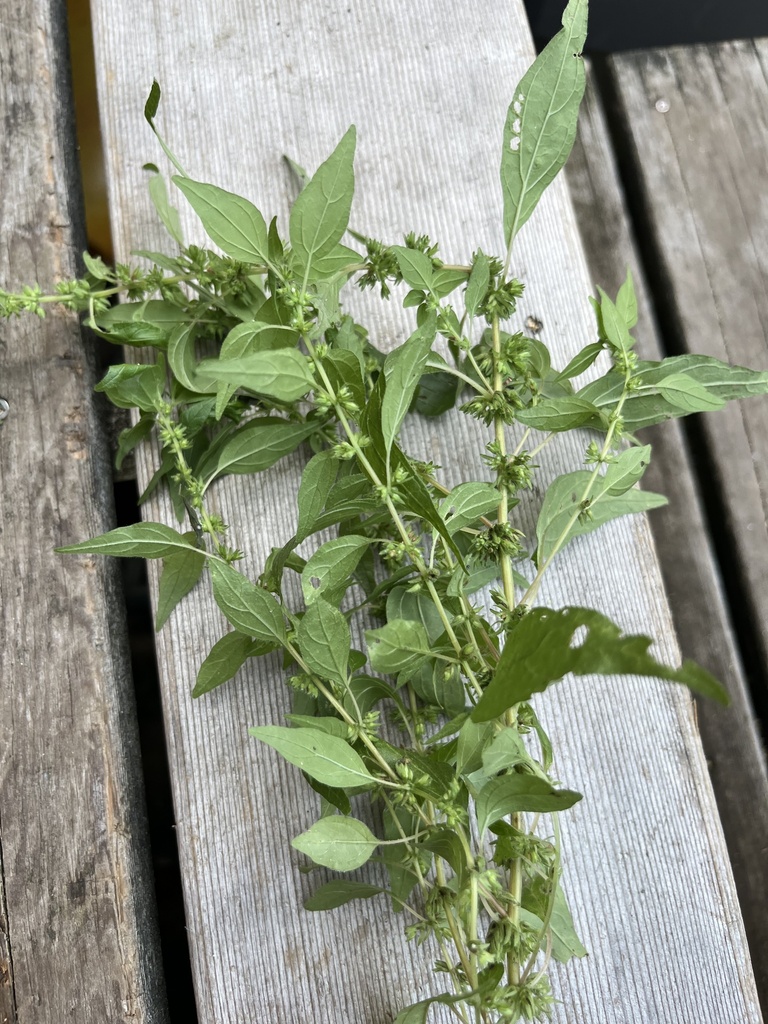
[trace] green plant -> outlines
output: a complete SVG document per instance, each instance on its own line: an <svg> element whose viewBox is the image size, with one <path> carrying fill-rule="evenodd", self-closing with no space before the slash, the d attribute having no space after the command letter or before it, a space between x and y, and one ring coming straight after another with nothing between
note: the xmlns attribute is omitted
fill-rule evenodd
<svg viewBox="0 0 768 1024"><path fill-rule="evenodd" d="M88 275L44 296L38 287L0 295L0 310L7 316L56 304L87 313L87 324L112 343L155 349L155 362L114 365L99 386L116 405L138 411L138 421L119 438L118 461L154 431L163 457L149 489L166 485L186 533L156 522L130 527L60 550L162 558L157 626L207 572L215 600L234 629L218 642L201 666L193 696L199 697L232 677L247 659L282 649L295 697L290 723L251 730L303 771L321 799L322 817L293 844L318 864L347 873L378 855L387 873L387 887L340 878L321 887L306 904L313 911L388 892L395 910L407 915L409 938L433 943L450 991L402 1010L396 1024L424 1023L432 1002L447 1003L462 1022L538 1020L549 1007L548 962L584 955L563 896L557 815L580 798L552 779L552 747L529 699L569 674L610 673L656 676L724 700L719 684L693 663L667 668L648 655L649 639L627 635L595 609L533 607L542 577L568 541L617 516L656 507L665 499L636 488L651 455L633 436L642 426L768 390L768 376L696 356L642 363L634 353L635 300L630 276L614 300L601 292L595 306L598 336L559 371L538 339L504 330L523 288L509 273L514 239L571 150L585 77L580 55L586 32L586 0L570 0L560 32L516 88L504 131L501 171L505 252L500 258L476 251L466 265L444 264L430 238L411 234L394 246L350 232L359 249L344 246L353 194L354 128L304 187L291 212L288 240L247 200L189 178L161 138L160 143L179 174L173 179L224 256L183 242L179 219L155 166L149 186L159 214L181 251L177 256L146 252L149 270L85 259ZM301 477L296 534L268 559L258 585L241 574L211 490L221 475L265 470L306 443L314 452ZM408 456L399 439L407 413L440 416L457 405L489 430L476 479L446 490L436 468ZM339 289L351 279L382 294L404 281L416 328L403 346L384 356L339 305ZM531 486L538 451L572 428L586 431L584 465L550 482L538 519L534 551L510 519L520 492ZM351 813L351 796L369 795L381 826L376 833ZM608 367L581 388L573 383L602 357ZM365 651L353 647L351 623L367 623ZM286 574L298 577L304 603L291 604ZM160 96L154 85L145 113L152 127ZM492 614L474 597L489 585ZM317 535L333 526L339 535L318 545Z"/></svg>

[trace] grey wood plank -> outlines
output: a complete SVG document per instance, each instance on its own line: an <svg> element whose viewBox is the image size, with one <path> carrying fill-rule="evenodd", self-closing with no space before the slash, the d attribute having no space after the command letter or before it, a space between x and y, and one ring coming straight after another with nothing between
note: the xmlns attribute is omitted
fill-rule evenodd
<svg viewBox="0 0 768 1024"><path fill-rule="evenodd" d="M351 121L359 127L355 225L391 240L415 225L434 234L451 260L500 248L499 140L510 90L533 56L522 5L426 3L410 5L281 2L201 2L180 16L173 6L141 0L127 9L96 0L93 11L115 242L120 259L132 249L163 244L139 168L157 155L141 115L153 75L165 87L162 128L190 172L251 197L267 215L285 215L292 186L279 158L286 151L311 168L324 158ZM429 988L424 952L405 946L384 907L372 903L312 916L296 908L310 883L301 875L287 842L316 816L315 801L294 770L247 739L246 726L279 719L288 704L275 657L248 666L233 683L194 703L187 697L203 654L225 627L204 588L175 612L158 642L188 922L200 1018L225 1024L264 1019L385 1024L401 1003ZM729 866L689 700L685 694L639 681L625 687L594 678L539 703L557 744L560 776L583 787L587 798L565 823L568 891L591 958L555 972L556 1022L759 1021L759 1012ZM553 574L541 599L552 604L603 604L602 593L621 581L612 609L626 628L650 630L668 658L678 654L646 524L639 520L614 523L600 538L577 543ZM529 287L520 314L537 313L561 361L594 332L586 299L588 274L563 181L546 198L521 238L514 265ZM234 527L233 542L246 551L245 570L255 575L269 547L291 534L300 459L254 479L226 478L213 494L219 511ZM407 443L460 474L476 473L482 441L455 415L438 425L415 424ZM379 344L405 336L407 318L393 310L372 314ZM562 471L581 455L573 438L547 456L546 474ZM201 229L185 210L186 237L202 243ZM151 452L139 453L140 480L151 472ZM169 517L167 502L155 501L146 514Z"/></svg>
<svg viewBox="0 0 768 1024"><path fill-rule="evenodd" d="M653 284L662 304L665 332L680 351L695 350L742 365L768 369L768 207L765 192L768 163L768 40L760 40L623 55L608 62L617 108L617 126L623 133L628 170L634 181L656 277ZM739 584L746 605L740 612L753 637L753 670L762 689L768 684L768 450L768 405L755 400L727 409L719 419L705 418L699 427L713 473L710 493L731 555L726 570Z"/></svg>
<svg viewBox="0 0 768 1024"><path fill-rule="evenodd" d="M0 432L0 628L3 679L0 688L0 1021L16 1024L56 1024L73 1018L88 1024L162 1024L166 1019L143 804L135 715L118 566L91 559L77 561L54 553L54 546L97 534L113 526L111 478L101 419L93 404L93 344L85 343L75 317L53 313L43 321L27 317L0 326L0 393L10 402L10 413ZM0 283L9 288L39 280L45 286L75 274L75 255L83 240L66 49L65 4L43 0L11 0L2 10L0 103L2 188L0 195Z"/></svg>
<svg viewBox="0 0 768 1024"><path fill-rule="evenodd" d="M644 479L649 489L669 495L670 505L654 512L650 521L682 654L704 665L729 688L732 703L727 710L706 701L697 702L698 719L734 872L763 1008L768 1004L768 923L764 910L768 903L768 778L763 747L706 523L700 493L682 424L675 421L644 432L653 449L653 461ZM594 78L590 78L580 118L578 138L566 172L592 279L612 293L621 285L628 265L632 268L638 299L638 351L644 359L663 358L662 343L650 305L650 295L634 237L603 110Z"/></svg>

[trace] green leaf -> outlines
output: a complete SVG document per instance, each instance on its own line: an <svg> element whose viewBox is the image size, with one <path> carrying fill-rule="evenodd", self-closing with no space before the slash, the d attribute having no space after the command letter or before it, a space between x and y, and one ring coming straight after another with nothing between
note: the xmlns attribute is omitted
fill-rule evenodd
<svg viewBox="0 0 768 1024"><path fill-rule="evenodd" d="M157 81L153 79L153 83L147 100L145 104L144 113L145 118L149 124L158 140L159 144L170 161L182 174L184 173L180 164L159 133L154 123L161 96L161 91Z"/></svg>
<svg viewBox="0 0 768 1024"><path fill-rule="evenodd" d="M605 347L602 342L595 342L588 345L578 352L562 371L557 374L556 381L569 380L579 376L585 372L596 360Z"/></svg>
<svg viewBox="0 0 768 1024"><path fill-rule="evenodd" d="M531 763L531 757L518 730L512 727L505 727L482 752L482 767L486 775L490 777L507 770L520 764L527 764Z"/></svg>
<svg viewBox="0 0 768 1024"><path fill-rule="evenodd" d="M454 715L464 709L466 701L464 686L456 666L448 665L442 660L429 660L410 671L400 675L400 682L405 681L406 675L418 697L430 706L438 708L450 715ZM439 644L434 651L453 654L453 649Z"/></svg>
<svg viewBox="0 0 768 1024"><path fill-rule="evenodd" d="M510 814L523 812L546 813L562 811L572 806L582 798L580 794L567 790L556 790L547 780L531 775L514 773L497 777L488 781L480 791L476 799L476 812L480 836L492 824Z"/></svg>
<svg viewBox="0 0 768 1024"><path fill-rule="evenodd" d="M598 288L600 295L600 302L601 320L605 336L609 343L624 354L628 354L634 345L636 340L630 334L626 318L617 308L602 288Z"/></svg>
<svg viewBox="0 0 768 1024"><path fill-rule="evenodd" d="M154 165L145 165L145 169L152 168L152 175L149 180L149 193L154 206L163 224L170 235L180 246L184 245L182 230L178 212L170 202L165 180Z"/></svg>
<svg viewBox="0 0 768 1024"><path fill-rule="evenodd" d="M311 828L294 839L291 845L308 856L317 864L339 871L352 871L366 863L378 845L378 840L364 823L354 818L336 815L318 820Z"/></svg>
<svg viewBox="0 0 768 1024"><path fill-rule="evenodd" d="M622 409L622 416L626 430L633 432L667 419L683 416L687 411L663 396L659 390L665 380L681 373L701 384L709 395L727 401L768 393L768 372L751 370L743 367L729 365L711 357L696 355L673 356L658 362L639 362L633 380L633 387ZM616 405L624 387L624 376L615 372L610 372L586 386L578 393L601 409L611 410ZM601 423L595 423L589 426L605 429Z"/></svg>
<svg viewBox="0 0 768 1024"><path fill-rule="evenodd" d="M196 324L179 324L172 331L168 340L168 362L173 373L181 385L189 391L200 394L211 393L216 390L216 385L200 379L197 372L197 361L195 353L196 329Z"/></svg>
<svg viewBox="0 0 768 1024"><path fill-rule="evenodd" d="M461 484L454 488L449 495L444 498L439 507L440 514L446 522L446 526L451 535L468 526L475 526L479 519L497 511L501 493L491 484L470 482Z"/></svg>
<svg viewBox="0 0 768 1024"><path fill-rule="evenodd" d="M356 899L367 899L386 891L379 887L364 883L348 880L336 879L323 885L304 901L304 908L309 911L318 911L334 909Z"/></svg>
<svg viewBox="0 0 768 1024"><path fill-rule="evenodd" d="M111 282L115 280L115 275L113 270L98 256L93 256L86 251L82 252L82 258L88 273L98 282Z"/></svg>
<svg viewBox="0 0 768 1024"><path fill-rule="evenodd" d="M347 681L349 656L351 645L351 638L349 626L345 617L336 607L321 599L317 599L310 604L302 618L297 631L297 641L300 651L310 670L324 679L328 679L344 687Z"/></svg>
<svg viewBox="0 0 768 1024"><path fill-rule="evenodd" d="M161 356L156 364L118 364L111 366L104 377L95 387L94 391L106 393L112 404L122 408L137 408L145 412L154 412L161 406L165 383L165 364Z"/></svg>
<svg viewBox="0 0 768 1024"><path fill-rule="evenodd" d="M354 189L354 173L353 166L356 136L355 129L353 125L347 131L332 154L320 167L298 197L291 210L289 225L289 236L296 260L304 270L311 267L315 261L327 256L336 248L347 229Z"/></svg>
<svg viewBox="0 0 768 1024"><path fill-rule="evenodd" d="M424 416L436 417L453 408L464 383L451 373L432 369L428 366L419 383L412 407L414 412Z"/></svg>
<svg viewBox="0 0 768 1024"><path fill-rule="evenodd" d="M208 485L212 480L225 474L251 474L267 469L292 452L318 428L316 424L299 421L291 421L275 417L260 417L249 422L235 432L216 455L212 463L204 459L196 468L197 475Z"/></svg>
<svg viewBox="0 0 768 1024"><path fill-rule="evenodd" d="M397 694L388 683L381 679L364 675L352 678L343 699L344 709L354 717L363 716L368 712L382 699L391 699L398 705L399 699Z"/></svg>
<svg viewBox="0 0 768 1024"><path fill-rule="evenodd" d="M590 402L577 396L568 395L555 398L543 398L538 403L520 411L515 414L517 420L539 431L554 432L573 429L584 424L599 414L599 410Z"/></svg>
<svg viewBox="0 0 768 1024"><path fill-rule="evenodd" d="M239 631L258 640L284 642L286 635L283 610L272 594L251 582L243 575L231 567L216 561L211 561L210 568L214 599L230 623Z"/></svg>
<svg viewBox="0 0 768 1024"><path fill-rule="evenodd" d="M575 957L581 958L587 955L587 951L579 939L574 926L572 916L562 888L558 883L555 895L549 926L552 945L552 956L556 961L564 963ZM525 909L533 913L542 921L546 915L550 897L549 890L550 883L548 879L537 878L532 880L523 892L522 904Z"/></svg>
<svg viewBox="0 0 768 1024"><path fill-rule="evenodd" d="M504 235L508 248L520 229L528 219L545 189L566 162L575 138L579 105L585 88L585 72L581 52L586 38L587 20L587 0L570 0L562 18L563 28L542 51L516 88L504 127L501 175L504 204Z"/></svg>
<svg viewBox="0 0 768 1024"><path fill-rule="evenodd" d="M616 302L616 309L630 331L636 325L638 320L638 307L631 270L627 267L627 274L625 280L621 286L617 295Z"/></svg>
<svg viewBox="0 0 768 1024"><path fill-rule="evenodd" d="M291 728L276 726L264 726L249 729L249 733L277 750L288 762L297 766L313 778L326 785L339 788L367 786L375 781L366 768L363 761L346 741L313 728Z"/></svg>
<svg viewBox="0 0 768 1024"><path fill-rule="evenodd" d="M427 837L420 841L420 847L432 853L446 861L451 867L458 878L460 885L464 883L467 871L466 854L459 837L453 829L445 827L430 831Z"/></svg>
<svg viewBox="0 0 768 1024"><path fill-rule="evenodd" d="M432 286L432 293L436 298L441 298L445 297L461 285L467 282L469 276L469 272L462 268L458 268L440 267L434 271Z"/></svg>
<svg viewBox="0 0 768 1024"><path fill-rule="evenodd" d="M650 461L651 455L651 445L628 448L619 454L613 462L609 464L597 489L600 495L606 495L617 496L623 494L641 479Z"/></svg>
<svg viewBox="0 0 768 1024"><path fill-rule="evenodd" d="M173 181L182 192L200 218L207 235L229 256L241 262L269 265L267 227L262 214L250 201L211 184L203 183L179 176L174 176Z"/></svg>
<svg viewBox="0 0 768 1024"><path fill-rule="evenodd" d="M384 367L386 384L381 406L381 426L387 461L401 425L408 411L425 368L427 359L436 335L436 317L431 313L424 322L407 340L387 357Z"/></svg>
<svg viewBox="0 0 768 1024"><path fill-rule="evenodd" d="M623 515L650 510L668 504L664 496L650 492L633 489L617 495L604 492L593 494L589 508L590 517L580 517L572 525L564 542L559 541L574 513L578 510L587 486L594 471L581 470L555 478L548 488L540 512L537 524L537 535L538 545L535 557L537 566L542 566L558 545L562 546L575 537L592 532L604 523Z"/></svg>
<svg viewBox="0 0 768 1024"><path fill-rule="evenodd" d="M406 844L382 845L380 855L385 864L388 874L392 908L395 913L401 912L411 893L419 881L419 877L415 868L410 851ZM422 822L415 814L403 807L385 808L382 813L385 840L401 839L403 835L413 835L419 828ZM432 858L417 854L419 864L423 872L428 871Z"/></svg>
<svg viewBox="0 0 768 1024"><path fill-rule="evenodd" d="M464 775L471 774L482 767L483 757L483 752L495 735L495 727L489 723L476 723L470 718L462 725L458 738L456 759L456 770L458 774Z"/></svg>
<svg viewBox="0 0 768 1024"><path fill-rule="evenodd" d="M580 675L600 674L650 677L684 684L693 691L727 704L728 697L721 685L707 672L691 661L684 661L680 669L658 663L648 652L652 640L642 635L623 636L620 627L598 612L586 608L570 607L557 611L541 608L532 609L514 628L508 637L492 679L472 714L474 721L487 721L500 716L511 707L560 680L569 673Z"/></svg>
<svg viewBox="0 0 768 1024"><path fill-rule="evenodd" d="M355 353L342 349L332 349L324 361L324 368L334 389L338 391L340 387L345 386L350 390L352 399L361 410L364 406L366 401L365 386L363 380L363 374L358 357Z"/></svg>
<svg viewBox="0 0 768 1024"><path fill-rule="evenodd" d="M338 474L339 462L329 450L318 453L307 463L302 474L297 497L298 513L298 522L296 536L297 543L301 542L313 532L314 524L322 512Z"/></svg>
<svg viewBox="0 0 768 1024"><path fill-rule="evenodd" d="M364 257L355 251L343 245L337 245L327 254L316 256L311 263L308 277L308 281L317 281L329 279L345 272L352 272L353 268L358 268L364 263Z"/></svg>
<svg viewBox="0 0 768 1024"><path fill-rule="evenodd" d="M402 497L404 510L422 519L432 525L455 556L460 566L465 568L463 555L447 529L445 523L440 515L424 482L415 471L410 461L397 445L393 443L390 455L391 468L403 477L396 487ZM372 470L379 480L387 480L387 454L382 443L381 408L385 383L384 375L380 374L379 379L360 419L361 430L372 438L373 444L366 449L367 466L361 467L367 475Z"/></svg>
<svg viewBox="0 0 768 1024"><path fill-rule="evenodd" d="M340 719L332 716L318 716L298 714L287 714L286 718L293 726L313 728L319 730L328 735L334 736L347 741L349 733L347 724Z"/></svg>
<svg viewBox="0 0 768 1024"><path fill-rule="evenodd" d="M298 338L297 332L288 326L261 320L240 323L228 333L223 342L219 354L220 359L233 359L260 352L294 347ZM237 383L220 382L217 390L216 418L220 419L227 404L237 390ZM259 316L270 315L263 305L259 310ZM270 299L266 305L274 301Z"/></svg>
<svg viewBox="0 0 768 1024"><path fill-rule="evenodd" d="M500 567L496 564L486 566L474 567L467 573L459 567L453 572L447 588L448 597L459 597L463 594L468 595L472 594L495 582L500 576ZM528 582L524 581L524 588L527 590ZM519 579L515 581L520 585L522 581Z"/></svg>
<svg viewBox="0 0 768 1024"><path fill-rule="evenodd" d="M435 1004L452 1005L465 1001L474 994L483 994L493 991L498 985L503 975L503 968L501 964L496 964L480 972L477 990L464 992L456 995L443 994L425 999L401 1010L393 1024L426 1024L430 1007Z"/></svg>
<svg viewBox="0 0 768 1024"><path fill-rule="evenodd" d="M425 628L421 623L407 620L393 620L380 628L366 631L366 638L371 664L375 671L391 674L412 672L422 661L432 656L432 645Z"/></svg>
<svg viewBox="0 0 768 1024"><path fill-rule="evenodd" d="M192 551L199 554L199 550L195 547L179 532L161 523L146 522L124 527L120 527L98 537L69 546L57 547L56 551L62 553L87 553L152 559L166 557L180 551L187 552Z"/></svg>
<svg viewBox="0 0 768 1024"><path fill-rule="evenodd" d="M150 434L154 425L154 416L142 414L140 419L134 426L121 431L118 437L118 445L115 460L115 467L119 470L128 454L145 438Z"/></svg>
<svg viewBox="0 0 768 1024"><path fill-rule="evenodd" d="M370 539L350 534L327 541L309 558L302 573L302 589L307 606L322 596L330 603L338 603L349 585L351 575L370 543Z"/></svg>
<svg viewBox="0 0 768 1024"><path fill-rule="evenodd" d="M222 381L248 390L260 395L265 395L284 402L293 402L302 397L315 385L309 371L307 357L293 349L281 349L274 351L258 352L235 358L207 359L198 364L198 374L213 381Z"/></svg>
<svg viewBox="0 0 768 1024"><path fill-rule="evenodd" d="M235 358L259 352L295 347L298 332L286 325L276 324L259 319L238 324L224 338L220 352L220 358ZM262 307L259 311L259 315L267 311Z"/></svg>
<svg viewBox="0 0 768 1024"><path fill-rule="evenodd" d="M471 318L477 316L480 305L486 295L490 282L490 263L488 257L479 249L475 257L465 293L465 306L467 314Z"/></svg>
<svg viewBox="0 0 768 1024"><path fill-rule="evenodd" d="M251 657L259 656L273 650L276 646L275 642L253 641L250 636L236 631L224 635L213 647L199 669L195 686L191 697L196 698L212 690L233 678L245 662Z"/></svg>
<svg viewBox="0 0 768 1024"><path fill-rule="evenodd" d="M434 272L431 259L420 251L401 246L391 246L403 278L412 289L432 291Z"/></svg>
<svg viewBox="0 0 768 1024"><path fill-rule="evenodd" d="M419 622L424 628L430 641L435 642L443 633L445 627L435 604L427 592L410 590L408 586L397 586L392 589L387 597L386 610L386 616L388 621L400 619Z"/></svg>
<svg viewBox="0 0 768 1024"><path fill-rule="evenodd" d="M684 414L716 410L725 406L725 401L694 378L683 373L677 373L663 379L657 386L658 393L674 406L682 410Z"/></svg>
<svg viewBox="0 0 768 1024"><path fill-rule="evenodd" d="M160 576L155 627L156 631L160 630L177 604L192 590L201 577L205 563L205 553L193 546L195 542L195 534L190 532L183 535L190 545L188 550L178 549L163 559L163 568Z"/></svg>
<svg viewBox="0 0 768 1024"><path fill-rule="evenodd" d="M144 114L145 118L151 125L153 120L157 113L161 96L161 90L157 79L153 81L149 95L145 103Z"/></svg>

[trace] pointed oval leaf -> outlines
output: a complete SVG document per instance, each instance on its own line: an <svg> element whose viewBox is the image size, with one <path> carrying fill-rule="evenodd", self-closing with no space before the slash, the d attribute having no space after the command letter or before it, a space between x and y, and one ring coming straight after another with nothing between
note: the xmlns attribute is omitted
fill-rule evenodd
<svg viewBox="0 0 768 1024"><path fill-rule="evenodd" d="M367 899L386 891L380 887L356 881L337 879L323 885L304 901L304 908L309 911L317 911L335 909L355 899Z"/></svg>
<svg viewBox="0 0 768 1024"><path fill-rule="evenodd" d="M261 212L248 200L211 184L199 182L180 176L174 176L173 180L188 200L200 218L207 234L228 256L244 262L269 265L267 226Z"/></svg>
<svg viewBox="0 0 768 1024"><path fill-rule="evenodd" d="M354 173L353 166L356 137L355 127L351 126L345 134L330 157L321 165L298 197L291 210L289 225L289 235L294 254L303 268L308 269L315 260L328 255L335 249L347 229L354 189Z"/></svg>
<svg viewBox="0 0 768 1024"><path fill-rule="evenodd" d="M195 686L191 697L196 698L214 689L235 676L248 658L260 656L274 649L277 642L255 641L248 635L236 631L224 635L213 647L199 669Z"/></svg>
<svg viewBox="0 0 768 1024"><path fill-rule="evenodd" d="M152 559L167 557L177 552L201 552L185 536L172 528L160 523L147 522L119 528L95 538L75 544L56 548L57 553L87 553Z"/></svg>
<svg viewBox="0 0 768 1024"><path fill-rule="evenodd" d="M585 86L585 71L581 52L586 38L587 20L587 0L570 0L562 18L563 27L539 55L518 86L508 111L504 129L501 174L504 205L504 233L507 247L530 216L545 189L568 159L575 138L578 111Z"/></svg>
<svg viewBox="0 0 768 1024"><path fill-rule="evenodd" d="M317 864L339 871L352 871L366 863L378 845L378 840L363 822L357 819L340 815L335 815L318 820L311 828L294 839L291 845L308 856Z"/></svg>
<svg viewBox="0 0 768 1024"><path fill-rule="evenodd" d="M315 385L309 371L307 358L295 349L279 349L273 351L257 352L234 358L206 359L198 365L198 376L215 382L220 381L238 386L258 394L264 395L286 402L292 402L303 396Z"/></svg>
<svg viewBox="0 0 768 1024"><path fill-rule="evenodd" d="M556 398L543 398L537 404L516 413L516 419L528 426L540 431L549 432L556 432L573 429L599 416L599 409L590 402L577 396L566 395Z"/></svg>
<svg viewBox="0 0 768 1024"><path fill-rule="evenodd" d="M298 520L296 538L298 544L313 532L314 524L322 512L338 475L339 463L330 450L316 454L307 464L303 471L297 497L298 513Z"/></svg>
<svg viewBox="0 0 768 1024"><path fill-rule="evenodd" d="M286 635L283 610L272 594L253 583L232 567L217 561L211 561L210 568L214 599L230 623L238 630L258 640L284 642Z"/></svg>
<svg viewBox="0 0 768 1024"><path fill-rule="evenodd" d="M195 586L201 577L205 563L205 552L195 546L195 535L191 531L183 535L190 545L188 550L179 549L164 558L162 571L159 582L155 627L156 631L160 630L176 606Z"/></svg>
<svg viewBox="0 0 768 1024"><path fill-rule="evenodd" d="M392 250L397 261L402 277L412 289L432 291L434 271L431 259L422 252L402 246L393 246Z"/></svg>
<svg viewBox="0 0 768 1024"><path fill-rule="evenodd" d="M480 835L492 824L510 814L523 812L546 813L557 812L571 807L582 798L581 794L567 790L557 790L546 780L532 775L518 774L510 774L494 778L484 785L476 799L476 811Z"/></svg>
<svg viewBox="0 0 768 1024"><path fill-rule="evenodd" d="M249 729L250 734L271 746L288 761L298 767L318 781L329 786L342 788L366 786L374 781L361 758L348 743L341 739L314 728L291 728L276 726L263 726Z"/></svg>
<svg viewBox="0 0 768 1024"><path fill-rule="evenodd" d="M491 484L479 482L468 482L459 485L452 490L450 494L441 501L439 509L449 532L453 535L464 527L475 525L480 518L496 511L500 500L500 492Z"/></svg>
<svg viewBox="0 0 768 1024"><path fill-rule="evenodd" d="M330 680L344 688L347 681L351 638L349 626L345 617L338 609L322 599L310 603L302 618L297 631L297 641L300 651L310 670L324 679Z"/></svg>
<svg viewBox="0 0 768 1024"><path fill-rule="evenodd" d="M349 534L326 542L309 558L301 574L302 589L305 600L308 605L322 596L332 603L339 600L347 588L351 574L370 544L370 538Z"/></svg>
<svg viewBox="0 0 768 1024"><path fill-rule="evenodd" d="M291 421L275 417L260 417L247 423L233 434L218 454L213 465L199 465L196 472L208 484L214 479L226 474L250 474L265 470L293 451L318 428L315 424L298 421Z"/></svg>
<svg viewBox="0 0 768 1024"><path fill-rule="evenodd" d="M436 317L431 313L421 326L399 347L388 356L384 366L386 384L381 407L381 425L386 453L388 457L400 427L409 409L426 366L426 362L436 335Z"/></svg>

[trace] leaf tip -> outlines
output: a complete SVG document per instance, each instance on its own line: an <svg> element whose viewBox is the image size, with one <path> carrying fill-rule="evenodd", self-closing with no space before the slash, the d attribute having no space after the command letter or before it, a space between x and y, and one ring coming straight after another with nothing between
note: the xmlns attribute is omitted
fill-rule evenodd
<svg viewBox="0 0 768 1024"><path fill-rule="evenodd" d="M157 80L153 79L151 90L145 104L144 113L145 118L151 126L156 115L161 97L161 89Z"/></svg>

